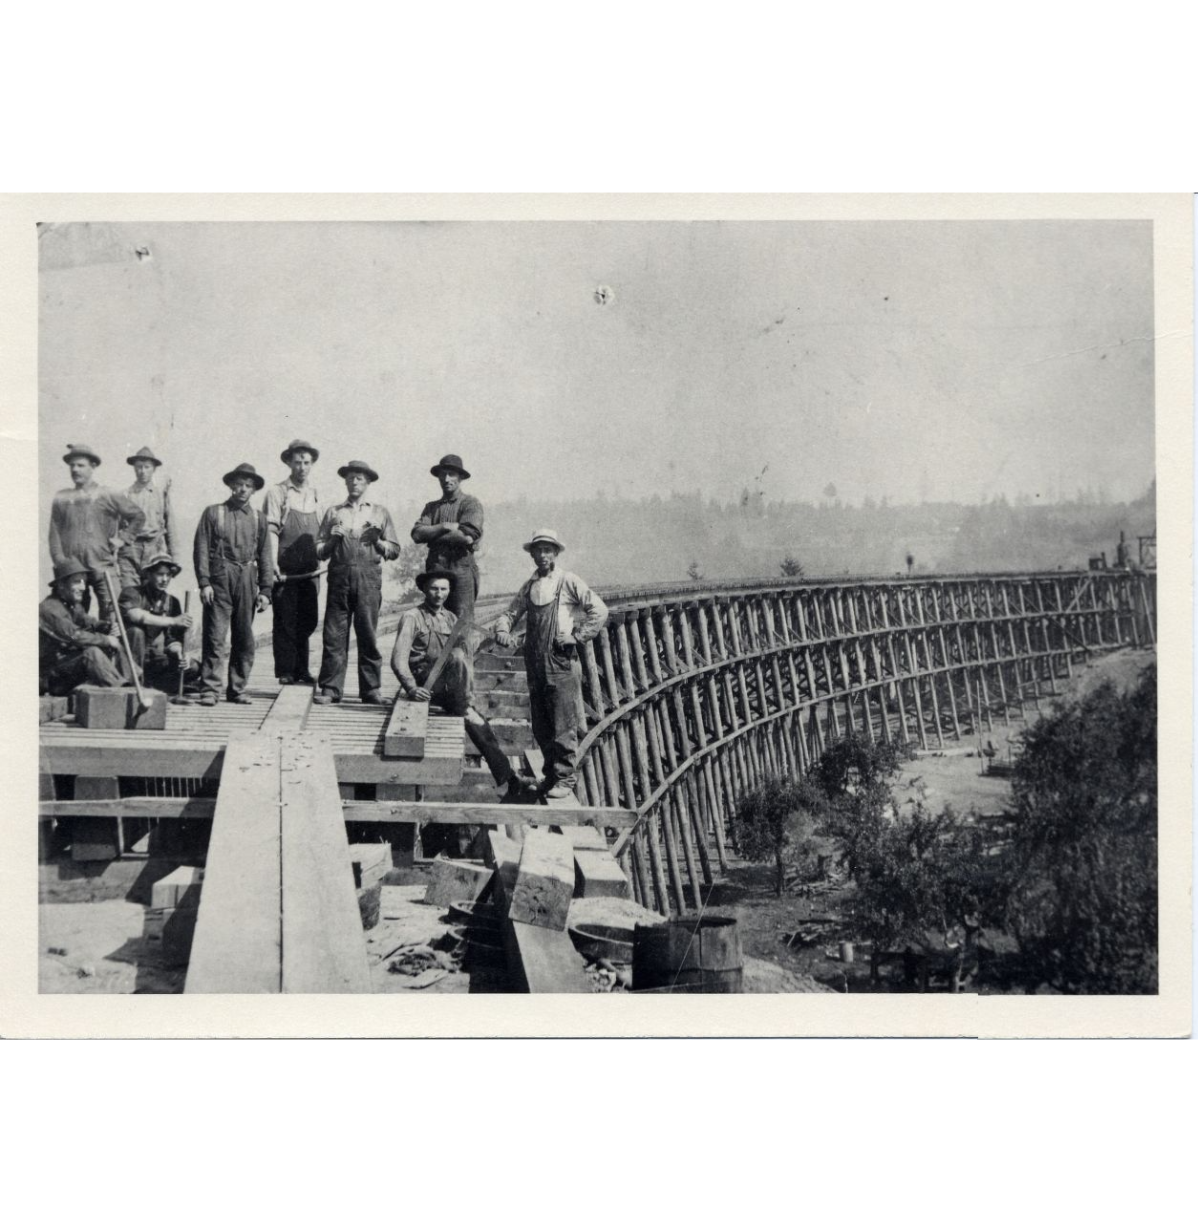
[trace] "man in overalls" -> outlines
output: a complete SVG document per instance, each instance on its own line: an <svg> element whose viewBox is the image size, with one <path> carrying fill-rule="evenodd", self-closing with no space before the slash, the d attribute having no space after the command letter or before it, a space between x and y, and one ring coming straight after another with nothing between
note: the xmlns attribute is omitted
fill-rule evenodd
<svg viewBox="0 0 1198 1231"><path fill-rule="evenodd" d="M508 649L516 643L510 633L523 618L526 623L523 645L526 671L529 683L532 732L544 759L545 777L537 788L546 798L563 798L571 794L577 780L577 752L580 732L585 727L578 646L594 638L604 626L608 612L603 600L576 575L557 569L557 559L564 546L553 530L541 529L524 546L537 566L534 576L526 581L496 624L495 642Z"/></svg>
<svg viewBox="0 0 1198 1231"><path fill-rule="evenodd" d="M53 499L49 531L49 548L52 563L57 566L69 559L82 564L87 572L82 599L83 611L90 609L89 587L95 593L99 620L115 632L115 605L104 576L115 564L115 546L123 539L135 538L146 519L143 510L125 495L102 487L94 479L94 472L101 464L101 458L86 445L70 445L62 460L68 465L74 486L57 492Z"/></svg>
<svg viewBox="0 0 1198 1231"><path fill-rule="evenodd" d="M483 507L477 498L462 491L461 483L471 477L458 455L449 454L443 457L429 472L439 480L443 497L425 505L411 535L414 542L428 544L425 571L441 570L452 579L447 609L461 619L471 620L479 587L479 571L474 552L483 534Z"/></svg>
<svg viewBox="0 0 1198 1231"><path fill-rule="evenodd" d="M123 588L140 586L146 563L153 557L163 555L174 557L174 526L170 500L170 481L159 483L156 473L162 463L147 445L125 460L134 469L135 481L124 494L142 509L145 516L144 523L136 533L128 536L118 555L121 584Z"/></svg>
<svg viewBox="0 0 1198 1231"><path fill-rule="evenodd" d="M363 461L353 460L337 470L346 483L347 500L326 510L317 539L316 550L319 560L328 560L328 592L323 633L323 652L319 678L321 693L312 699L318 704L340 703L343 696L347 667L351 624L357 640L359 697L364 704L385 704L380 688L382 659L377 645L376 626L381 603L381 562L398 557L400 551L390 511L366 498L367 487L378 479L378 473Z"/></svg>
<svg viewBox="0 0 1198 1231"><path fill-rule="evenodd" d="M452 579L446 571L434 570L417 576L416 585L425 595L423 603L406 611L401 618L391 659L391 666L407 699L436 704L449 715L462 717L467 733L487 764L497 785L508 787L502 803L516 802L522 794L521 781L502 750L488 720L473 707L473 654L482 639L482 633L472 629L452 650L431 690L425 684L459 620L446 608Z"/></svg>
<svg viewBox="0 0 1198 1231"><path fill-rule="evenodd" d="M272 635L275 673L280 684L316 684L309 671L309 640L317 627L321 568L316 553L316 542L326 505L310 476L320 451L304 439L293 440L280 456L290 470L290 478L269 487L264 500L264 511L271 539L275 565L275 581L272 599L273 621Z"/></svg>
<svg viewBox="0 0 1198 1231"><path fill-rule="evenodd" d="M193 560L203 607L201 689L200 704L213 707L223 686L227 701L237 704L253 703L244 693L255 657L253 616L269 607L273 568L265 518L250 506L250 497L266 483L251 464L242 463L222 477L231 494L225 502L207 507L202 514L195 534ZM226 649L231 634L231 655ZM228 674L225 678L226 655L228 659Z"/></svg>

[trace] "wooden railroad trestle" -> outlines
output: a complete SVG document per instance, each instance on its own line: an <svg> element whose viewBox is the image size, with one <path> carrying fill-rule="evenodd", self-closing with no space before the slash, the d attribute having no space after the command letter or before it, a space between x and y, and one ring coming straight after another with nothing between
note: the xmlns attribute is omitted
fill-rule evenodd
<svg viewBox="0 0 1198 1231"><path fill-rule="evenodd" d="M1155 643L1155 575L1140 573L1060 573L1042 574L694 585L665 592L623 591L609 596L611 619L596 641L583 647L584 698L589 727L580 747L579 799L584 805L632 809L639 819L617 844L616 853L639 901L665 913L700 906L717 870L727 868L727 821L740 797L771 775L803 773L833 740L852 732L868 740L943 745L946 733L959 739L1035 706L1088 655Z"/></svg>

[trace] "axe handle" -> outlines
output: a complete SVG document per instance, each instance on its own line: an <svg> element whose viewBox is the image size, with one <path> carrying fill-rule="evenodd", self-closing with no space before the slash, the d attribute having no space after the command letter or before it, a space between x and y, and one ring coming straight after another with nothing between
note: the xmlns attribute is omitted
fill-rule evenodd
<svg viewBox="0 0 1198 1231"><path fill-rule="evenodd" d="M129 664L130 673L138 700L139 712L143 713L149 709L141 684L138 671L132 655L126 628L119 607L119 597L110 572L105 571L104 575L112 604L120 638L126 658Z"/></svg>

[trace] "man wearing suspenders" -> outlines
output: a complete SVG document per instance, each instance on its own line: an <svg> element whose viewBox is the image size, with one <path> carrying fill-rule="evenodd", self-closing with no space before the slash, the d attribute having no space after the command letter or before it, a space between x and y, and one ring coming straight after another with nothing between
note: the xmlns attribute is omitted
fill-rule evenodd
<svg viewBox="0 0 1198 1231"><path fill-rule="evenodd" d="M231 494L225 502L209 506L202 514L195 535L193 561L203 607L203 653L200 704L213 707L222 688L230 703L250 704L252 699L243 695L255 658L253 616L268 607L273 580L273 566L265 517L250 506L250 496L264 486L264 481L250 464L244 462L222 477ZM224 668L228 657L227 680Z"/></svg>
<svg viewBox="0 0 1198 1231"><path fill-rule="evenodd" d="M326 505L310 476L320 451L304 439L296 439L281 453L281 460L290 467L290 478L270 487L265 496L264 509L275 568L272 633L275 674L280 684L316 684L309 670L309 639L317 628L321 567L316 552L316 542Z"/></svg>

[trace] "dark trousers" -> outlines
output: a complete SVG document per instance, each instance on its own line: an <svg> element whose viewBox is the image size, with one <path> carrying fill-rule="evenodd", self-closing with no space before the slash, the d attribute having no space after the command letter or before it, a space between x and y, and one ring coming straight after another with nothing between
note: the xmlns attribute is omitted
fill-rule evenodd
<svg viewBox="0 0 1198 1231"><path fill-rule="evenodd" d="M170 694L177 693L180 683L180 663L177 659L166 657L151 656L144 660L142 670L143 683L148 688L154 689ZM197 683L200 678L200 667L193 662L188 662L183 672L184 686Z"/></svg>
<svg viewBox="0 0 1198 1231"><path fill-rule="evenodd" d="M317 628L320 578L314 577L287 581L275 585L272 598L273 618L272 638L275 676L301 680L310 679L309 660L309 639Z"/></svg>
<svg viewBox="0 0 1198 1231"><path fill-rule="evenodd" d="M573 789L577 780L577 755L583 714L580 665L575 660L567 671L529 672L531 721L533 736L543 755L546 780L550 785L558 782Z"/></svg>
<svg viewBox="0 0 1198 1231"><path fill-rule="evenodd" d="M440 707L448 714L463 717L466 732L488 766L496 783L503 784L514 774L511 765L487 719L476 710L472 703L473 668L468 654L460 645L452 651L432 691L431 703ZM427 676L432 664L424 664L424 670L413 672L419 683Z"/></svg>
<svg viewBox="0 0 1198 1231"><path fill-rule="evenodd" d="M84 610L90 612L92 591L96 597L98 618L115 631L116 629L114 604L105 577L105 570L90 570L87 574L87 581L82 600Z"/></svg>
<svg viewBox="0 0 1198 1231"><path fill-rule="evenodd" d="M456 615L459 620L472 621L475 604L479 588L479 569L472 555L462 561L444 568L452 577L450 593L445 604L446 609Z"/></svg>
<svg viewBox="0 0 1198 1231"><path fill-rule="evenodd" d="M344 572L330 572L323 632L323 651L319 679L319 688L329 690L339 698L343 696L348 660L351 625L357 641L359 695L363 696L380 688L382 659L377 642L376 628L381 601L381 570L377 567L356 567Z"/></svg>
<svg viewBox="0 0 1198 1231"><path fill-rule="evenodd" d="M239 695L245 689L255 658L253 623L257 593L257 570L253 563L240 565L225 561L222 573L211 578L215 601L203 609L201 682L204 693L218 693L225 687L227 698Z"/></svg>
<svg viewBox="0 0 1198 1231"><path fill-rule="evenodd" d="M116 687L125 683L125 677L114 661L115 652L99 646L90 646L63 657L46 671L41 692L54 696L66 696L76 687L83 684L89 684L107 687Z"/></svg>

